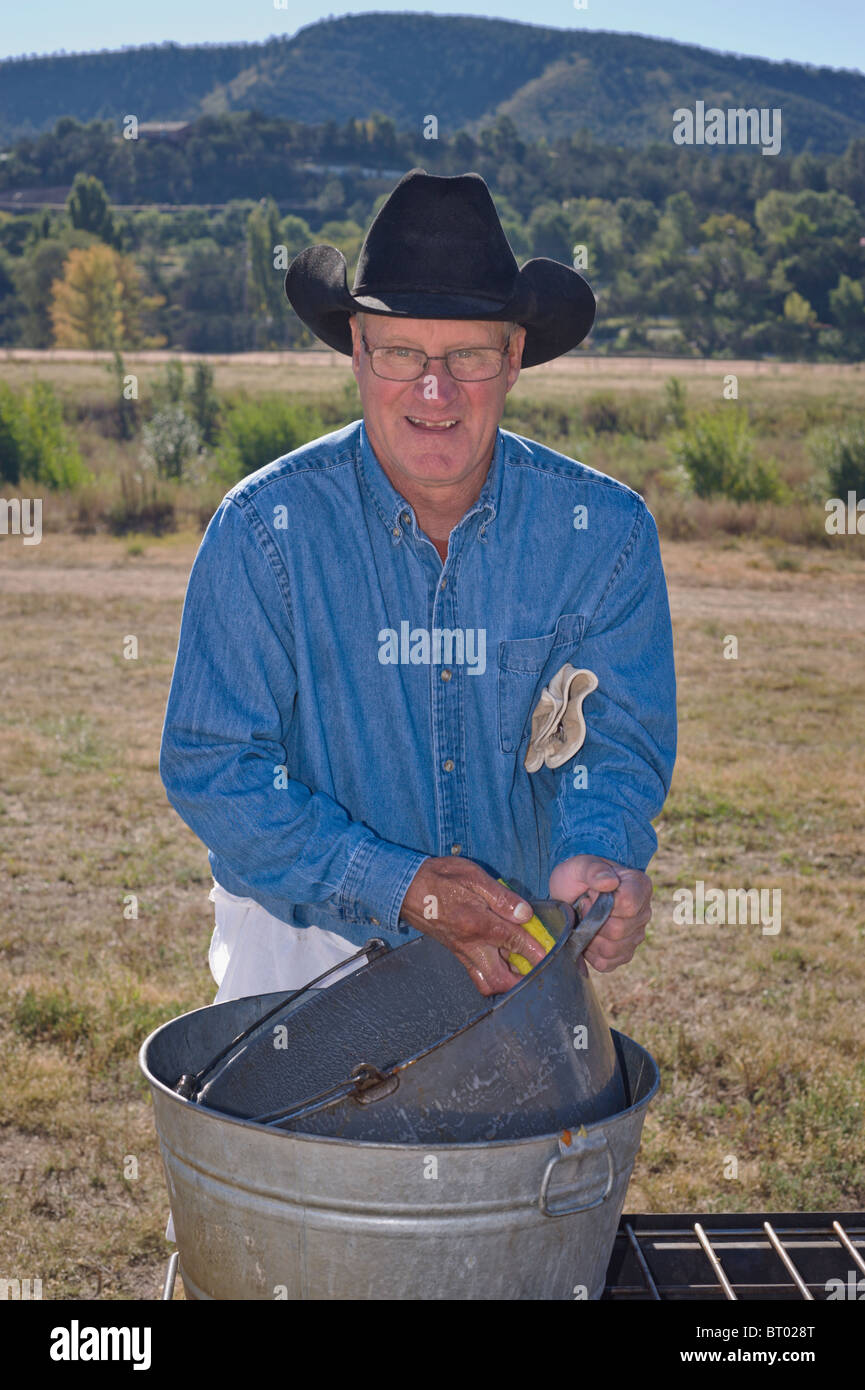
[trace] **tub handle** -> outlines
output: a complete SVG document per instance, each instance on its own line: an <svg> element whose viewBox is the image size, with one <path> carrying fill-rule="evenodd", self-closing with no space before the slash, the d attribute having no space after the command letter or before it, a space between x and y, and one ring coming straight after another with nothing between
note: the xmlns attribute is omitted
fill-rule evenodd
<svg viewBox="0 0 865 1390"><path fill-rule="evenodd" d="M547 1163L540 1187L539 1204L541 1212L546 1216L555 1217L587 1211L602 1205L610 1195L615 1175L615 1166L612 1152L606 1134L601 1133L599 1139L590 1137L583 1139L575 1137L568 1146L561 1136L558 1140L559 1152ZM605 1154L607 1171L605 1187L600 1195L591 1200L578 1202L560 1201L553 1206L549 1199L549 1189L552 1176L558 1165L570 1159L583 1159L589 1155L599 1154L602 1150Z"/></svg>

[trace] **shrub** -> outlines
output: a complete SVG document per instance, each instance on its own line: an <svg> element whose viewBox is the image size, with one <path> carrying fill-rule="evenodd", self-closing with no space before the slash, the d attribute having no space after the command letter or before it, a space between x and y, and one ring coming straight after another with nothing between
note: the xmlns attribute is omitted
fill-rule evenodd
<svg viewBox="0 0 865 1390"><path fill-rule="evenodd" d="M139 427L139 409L137 397L127 393L126 370L123 357L119 351L115 351L112 362L105 368L113 378L116 393L115 400L115 414L118 433L121 439L128 440L133 438Z"/></svg>
<svg viewBox="0 0 865 1390"><path fill-rule="evenodd" d="M784 489L774 461L755 458L753 442L747 416L737 408L699 414L686 429L680 433L673 446L673 456L686 470L696 494L701 498L724 497L734 501L754 501L781 500Z"/></svg>
<svg viewBox="0 0 865 1390"><path fill-rule="evenodd" d="M582 422L584 427L598 433L632 434L642 439L653 439L659 434L664 422L664 409L658 402L639 395L618 395L611 391L598 391L589 396L582 407Z"/></svg>
<svg viewBox="0 0 865 1390"><path fill-rule="evenodd" d="M198 428L181 404L167 405L159 410L143 428L143 456L146 464L153 466L160 477L180 479L188 473L191 462L199 453L201 440Z"/></svg>
<svg viewBox="0 0 865 1390"><path fill-rule="evenodd" d="M686 391L680 379L676 377L671 377L666 381L665 386L666 405L668 418L674 428L682 430L686 427L687 417Z"/></svg>
<svg viewBox="0 0 865 1390"><path fill-rule="evenodd" d="M230 408L220 435L220 444L217 454L216 471L221 480L230 485L252 472L322 434L324 430L320 415L313 409L295 403L283 396L271 395L251 400L242 398Z"/></svg>
<svg viewBox="0 0 865 1390"><path fill-rule="evenodd" d="M166 494L166 483L160 486L152 471L144 469L136 473L124 468L119 472L120 497L108 510L108 523L111 530L116 536L136 532L147 532L158 536L174 529L176 522L176 512L174 500Z"/></svg>
<svg viewBox="0 0 865 1390"><path fill-rule="evenodd" d="M78 449L64 424L61 405L49 382L35 381L27 393L15 393L4 383L0 383L0 480L17 486L22 476L53 489L77 487L88 479Z"/></svg>
<svg viewBox="0 0 865 1390"><path fill-rule="evenodd" d="M194 365L192 384L187 393L187 402L204 444L210 447L216 442L220 411L219 400L214 388L214 369L207 363L198 360Z"/></svg>
<svg viewBox="0 0 865 1390"><path fill-rule="evenodd" d="M597 433L610 432L619 432L621 423L621 404L613 392L601 391L589 395L582 408L582 417L585 427L593 430Z"/></svg>
<svg viewBox="0 0 865 1390"><path fill-rule="evenodd" d="M852 420L846 427L827 430L820 435L812 448L812 456L825 471L833 495L845 498L850 490L860 496L865 496L865 418Z"/></svg>
<svg viewBox="0 0 865 1390"><path fill-rule="evenodd" d="M177 359L172 358L165 366L164 371L155 378L152 390L152 398L156 413L169 407L182 404L185 391L185 373L183 364Z"/></svg>

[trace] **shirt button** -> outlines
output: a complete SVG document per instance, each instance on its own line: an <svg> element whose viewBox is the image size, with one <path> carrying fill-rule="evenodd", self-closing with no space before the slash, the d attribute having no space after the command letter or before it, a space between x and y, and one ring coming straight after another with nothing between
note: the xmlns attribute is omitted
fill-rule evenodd
<svg viewBox="0 0 865 1390"><path fill-rule="evenodd" d="M370 919L372 924L377 926L380 925L379 919L373 917Z"/></svg>
<svg viewBox="0 0 865 1390"><path fill-rule="evenodd" d="M451 851L452 855L458 855L461 853L462 845L458 843L451 846Z"/></svg>
<svg viewBox="0 0 865 1390"><path fill-rule="evenodd" d="M401 533L398 527L393 527L392 534L398 538L401 534Z"/></svg>
<svg viewBox="0 0 865 1390"><path fill-rule="evenodd" d="M443 766L445 771L449 772L453 770L455 765L453 759L447 758L444 762Z"/></svg>
<svg viewBox="0 0 865 1390"><path fill-rule="evenodd" d="M440 582L440 586L442 589L446 587L448 582L446 577L442 577Z"/></svg>
<svg viewBox="0 0 865 1390"><path fill-rule="evenodd" d="M452 672L448 669L444 669L441 673L441 679L445 681L449 681L452 677Z"/></svg>
<svg viewBox="0 0 865 1390"><path fill-rule="evenodd" d="M404 512L401 516L401 520L407 525L409 525L411 520L410 514L408 512Z"/></svg>

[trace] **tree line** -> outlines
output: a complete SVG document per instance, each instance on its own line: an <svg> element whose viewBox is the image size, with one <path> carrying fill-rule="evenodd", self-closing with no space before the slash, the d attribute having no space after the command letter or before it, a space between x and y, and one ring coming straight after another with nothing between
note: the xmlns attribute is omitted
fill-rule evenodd
<svg viewBox="0 0 865 1390"><path fill-rule="evenodd" d="M281 287L287 260L314 241L329 241L345 252L350 282L366 227L402 171L419 166L435 173L479 172L487 179L518 262L539 254L578 266L599 296L598 320L589 346L594 350L852 361L865 357L865 140L853 140L843 155L760 158L755 150L704 150L660 145L641 151L599 143L585 133L552 142L523 140L506 115L475 138L466 131L433 140L399 131L385 115L311 126L248 113L201 119L178 141L123 140L107 121L82 124L64 117L52 133L20 141L0 165L0 194L8 188L72 186L64 209L0 213L0 343L21 346L167 347L206 352L311 346L313 340L286 305ZM132 210L128 203L183 205Z"/></svg>

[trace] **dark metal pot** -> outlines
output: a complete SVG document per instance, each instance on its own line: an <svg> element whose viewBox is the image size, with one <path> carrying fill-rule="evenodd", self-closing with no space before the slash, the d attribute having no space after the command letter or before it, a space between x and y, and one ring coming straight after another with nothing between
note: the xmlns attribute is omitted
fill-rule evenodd
<svg viewBox="0 0 865 1390"><path fill-rule="evenodd" d="M612 1035L580 957L611 911L613 894L603 894L579 924L574 906L554 900L533 903L534 910L556 942L546 957L504 995L482 997L453 953L424 935L393 951L377 940L366 944L367 964L325 989L307 987L284 998L236 1037L234 1001L185 1016L189 1062L200 1069L176 1079L177 1093L209 1109L279 1129L351 1140L394 1144L475 1143L543 1135L594 1123L623 1111L628 1103Z"/></svg>

